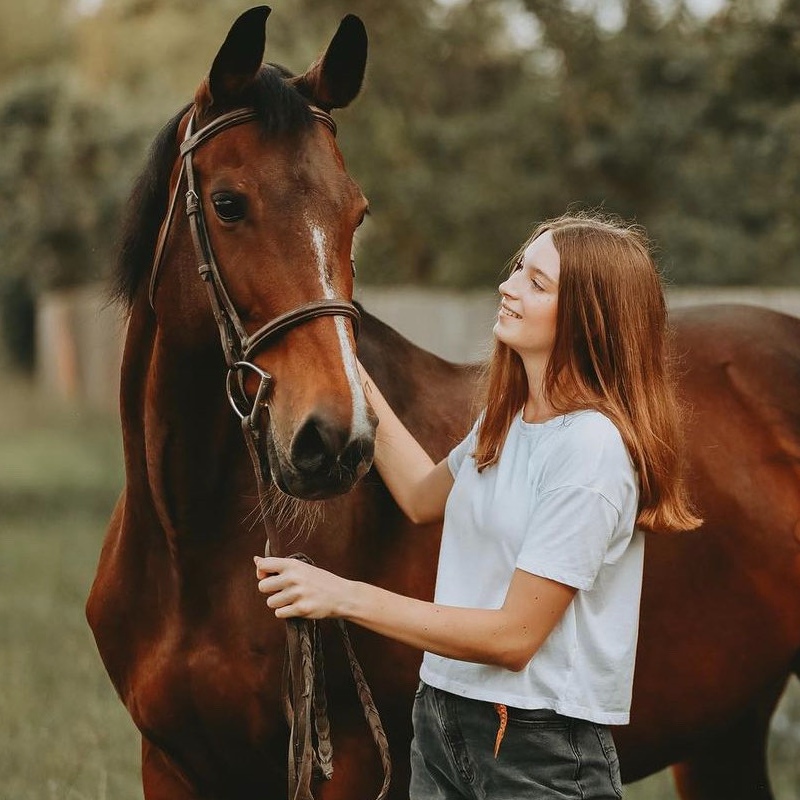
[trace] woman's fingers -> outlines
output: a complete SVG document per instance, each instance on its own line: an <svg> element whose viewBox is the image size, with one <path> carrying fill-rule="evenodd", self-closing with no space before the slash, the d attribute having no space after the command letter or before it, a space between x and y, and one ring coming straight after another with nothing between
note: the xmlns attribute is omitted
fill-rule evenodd
<svg viewBox="0 0 800 800"><path fill-rule="evenodd" d="M324 613L317 603L310 600L309 596L316 573L322 572L302 562L292 559L254 557L258 582L258 592L267 595L267 606L275 611L275 616L279 618L302 617L319 617Z"/></svg>
<svg viewBox="0 0 800 800"><path fill-rule="evenodd" d="M254 562L256 566L256 571L259 578L265 577L269 574L280 574L292 565L292 563L297 563L296 560L283 558L254 556Z"/></svg>
<svg viewBox="0 0 800 800"><path fill-rule="evenodd" d="M298 594L289 590L282 590L269 595L266 601L269 608L276 609L291 605L298 599Z"/></svg>
<svg viewBox="0 0 800 800"><path fill-rule="evenodd" d="M268 558L254 557L258 579L258 591L268 596L267 605L275 611L276 616L283 618L297 616L318 619L336 615L347 590L348 582L329 572L295 559Z"/></svg>
<svg viewBox="0 0 800 800"><path fill-rule="evenodd" d="M287 581L284 576L276 575L261 579L258 583L258 589L260 593L268 595L266 599L267 606L275 611L275 617L284 618L306 616L309 612L299 603L302 599L302 589L292 581Z"/></svg>
<svg viewBox="0 0 800 800"><path fill-rule="evenodd" d="M362 385L366 392L368 390L368 386L371 382L371 378L363 366L360 361L357 361L357 367Z"/></svg>
<svg viewBox="0 0 800 800"><path fill-rule="evenodd" d="M258 591L264 594L272 594L284 589L287 585L282 576L270 575L258 581Z"/></svg>

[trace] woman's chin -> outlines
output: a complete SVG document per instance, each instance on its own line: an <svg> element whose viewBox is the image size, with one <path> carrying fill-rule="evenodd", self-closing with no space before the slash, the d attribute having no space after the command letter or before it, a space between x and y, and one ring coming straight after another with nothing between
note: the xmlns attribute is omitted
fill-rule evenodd
<svg viewBox="0 0 800 800"><path fill-rule="evenodd" d="M512 348L512 343L509 339L508 332L503 324L504 323L499 317L493 326L492 331L495 340Z"/></svg>

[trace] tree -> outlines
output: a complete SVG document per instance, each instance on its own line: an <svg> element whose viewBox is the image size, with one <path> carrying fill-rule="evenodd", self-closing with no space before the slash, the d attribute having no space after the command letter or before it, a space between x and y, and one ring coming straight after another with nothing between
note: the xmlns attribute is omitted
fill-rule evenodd
<svg viewBox="0 0 800 800"><path fill-rule="evenodd" d="M680 1L667 9L653 0L628 0L620 28L611 30L567 0L525 0L513 16L506 0L463 0L445 5L432 0L332 0L327 4L299 0L275 11L268 23L267 58L300 71L318 54L345 13L356 12L365 20L371 41L367 78L361 99L340 112L340 142L351 171L371 201L372 216L359 235L359 276L367 282L416 282L460 286L494 283L505 261L537 220L559 213L572 204L597 205L644 223L656 237L672 278L686 282L716 283L796 280L800 270L797 188L798 164L798 0L783 0L768 14L756 0L731 0L709 23L696 19ZM31 0L30 8L50 9L49 24L29 40L6 35L11 50L0 58L0 128L6 144L0 169L0 230L7 241L0 274L32 276L43 286L95 279L106 273L113 258L113 235L127 189L156 130L191 96L241 5L240 0L106 0L92 16L63 13L58 0ZM514 35L513 25L525 14L538 26L539 36L531 44ZM1 11L6 31L19 30L28 5Z"/></svg>

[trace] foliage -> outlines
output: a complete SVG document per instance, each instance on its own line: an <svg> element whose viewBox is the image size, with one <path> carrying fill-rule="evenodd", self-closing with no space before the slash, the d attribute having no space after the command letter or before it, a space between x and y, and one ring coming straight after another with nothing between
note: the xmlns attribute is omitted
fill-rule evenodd
<svg viewBox="0 0 800 800"><path fill-rule="evenodd" d="M494 283L505 261L536 220L563 212L569 205L600 206L644 223L658 242L668 275L678 283L792 283L800 276L800 98L800 0L730 0L711 21L697 20L682 1L627 0L617 28L569 0L397 0L391 4L365 0L298 1L278 5L269 21L267 57L300 72L326 44L343 13L358 12L370 32L371 51L364 93L352 109L341 111L341 144L350 168L370 199L372 216L359 235L359 277L366 282L419 282L462 287ZM33 0L0 11L6 49L0 57L0 234L3 242L0 281L25 279L32 287L67 285L106 276L112 261L117 223L131 181L155 132L177 107L189 100L233 18L248 4L239 0L105 0L93 14L78 14L78 1Z"/></svg>
<svg viewBox="0 0 800 800"><path fill-rule="evenodd" d="M123 149L130 131L117 129L110 109L96 102L72 75L72 81L56 67L21 76L0 97L0 130L4 144L4 157L0 163L0 228L5 245L3 256L6 272L25 276L38 286L65 286L100 277L103 271L93 254L98 251L107 253L113 241L116 214L132 173L129 168L126 180L118 178L117 156Z"/></svg>
<svg viewBox="0 0 800 800"><path fill-rule="evenodd" d="M35 352L34 330L35 326L35 307L33 294L27 281L21 277L8 277L0 281L0 341L4 341L11 365L21 371L27 371L33 368Z"/></svg>

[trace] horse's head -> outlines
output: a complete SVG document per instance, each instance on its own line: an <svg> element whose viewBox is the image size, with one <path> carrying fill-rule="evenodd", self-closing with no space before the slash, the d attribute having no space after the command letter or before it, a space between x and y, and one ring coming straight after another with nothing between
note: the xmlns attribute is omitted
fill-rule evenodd
<svg viewBox="0 0 800 800"><path fill-rule="evenodd" d="M186 193L191 232L185 222L165 220L151 283L151 299L160 327L185 347L220 336L229 368L228 386L233 402L263 444L274 482L284 491L300 498L322 498L345 492L370 468L374 445L374 420L368 410L356 368L355 345L358 313L352 305L353 273L351 263L353 236L366 211L367 201L346 171L328 111L349 104L361 89L368 41L360 19L346 16L325 52L304 74L293 77L277 66L262 65L268 7L258 7L244 13L232 27L178 129L183 155L173 171L171 187L176 196Z"/></svg>

